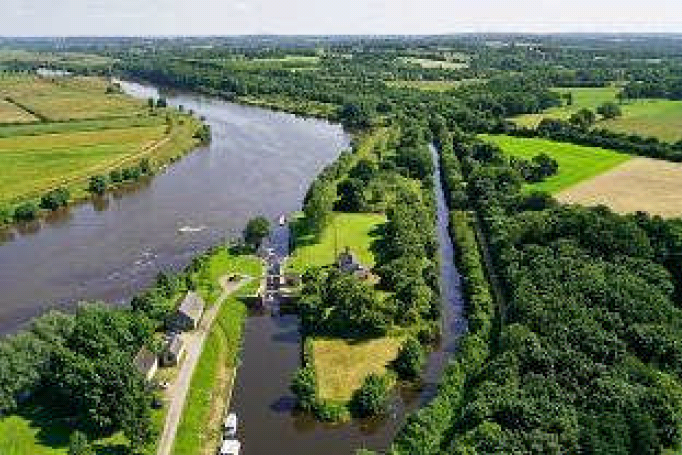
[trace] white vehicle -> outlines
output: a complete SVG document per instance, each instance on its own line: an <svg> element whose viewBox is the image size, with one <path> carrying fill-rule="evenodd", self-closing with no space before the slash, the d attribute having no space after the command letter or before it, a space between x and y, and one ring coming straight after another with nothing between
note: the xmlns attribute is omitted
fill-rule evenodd
<svg viewBox="0 0 682 455"><path fill-rule="evenodd" d="M225 433L225 438L236 438L237 432L238 421L237 417L235 413L229 413L225 419L223 428Z"/></svg>
<svg viewBox="0 0 682 455"><path fill-rule="evenodd" d="M223 440L222 444L218 453L220 455L239 455L241 445L239 441L231 439L227 440Z"/></svg>

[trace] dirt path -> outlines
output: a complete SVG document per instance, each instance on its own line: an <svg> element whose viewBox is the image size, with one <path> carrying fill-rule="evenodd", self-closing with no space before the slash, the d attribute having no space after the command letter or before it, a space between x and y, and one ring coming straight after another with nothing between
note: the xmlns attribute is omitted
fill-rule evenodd
<svg viewBox="0 0 682 455"><path fill-rule="evenodd" d="M205 340L221 306L228 296L250 281L250 276L235 283L231 283L221 280L224 291L214 305L205 312L199 327L194 331L186 334L185 340L186 350L185 359L171 389L169 391L170 399L164 427L158 446L157 455L170 455L190 385L192 376L202 351Z"/></svg>

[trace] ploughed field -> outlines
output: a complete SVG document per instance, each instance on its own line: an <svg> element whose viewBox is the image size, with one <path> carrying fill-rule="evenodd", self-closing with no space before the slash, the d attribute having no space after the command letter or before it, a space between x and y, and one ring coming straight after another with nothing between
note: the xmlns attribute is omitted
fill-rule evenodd
<svg viewBox="0 0 682 455"><path fill-rule="evenodd" d="M600 120L596 123L595 127L623 133L632 133L644 136L652 136L664 141L675 142L682 139L682 101L676 101L657 99L626 100L621 106L623 116L612 120ZM616 94L620 91L616 86L599 88L567 88L555 89L556 92L564 94L569 92L573 94L573 104L549 109L542 113L522 115L514 118L514 122L522 126L533 127L537 126L543 118L548 118L566 120L574 113L583 108L594 110L605 102L617 102Z"/></svg>
<svg viewBox="0 0 682 455"><path fill-rule="evenodd" d="M61 186L69 187L74 198L83 197L88 177L97 174L106 174L111 170L135 165L144 157L169 155L191 142L192 128L197 128L192 120L179 118L160 109L151 112L144 102L111 90L106 79L86 77L50 77L6 75L0 78L0 165L4 171L0 176L0 206L10 206L31 198L35 199L45 192Z"/></svg>

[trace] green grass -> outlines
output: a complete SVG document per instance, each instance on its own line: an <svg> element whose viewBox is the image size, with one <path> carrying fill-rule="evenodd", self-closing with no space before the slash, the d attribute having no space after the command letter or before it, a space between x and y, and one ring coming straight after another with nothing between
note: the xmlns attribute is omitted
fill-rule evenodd
<svg viewBox="0 0 682 455"><path fill-rule="evenodd" d="M645 136L652 136L664 141L675 142L682 139L682 101L674 101L658 99L627 100L622 106L623 116L613 120L601 120L597 122L596 127L624 133L633 133ZM536 127L542 119L549 118L566 120L574 113L583 108L594 110L605 102L617 102L616 95L619 91L618 87L611 86L602 88L571 88L553 89L559 93L573 92L574 102L572 106L562 106L549 109L539 114L530 114L518 116L513 119L519 126Z"/></svg>
<svg viewBox="0 0 682 455"><path fill-rule="evenodd" d="M454 69L463 69L469 67L468 63L458 61L454 61L450 60L446 61L412 57L402 57L402 60L407 63L415 64L419 65L423 68L431 68Z"/></svg>
<svg viewBox="0 0 682 455"><path fill-rule="evenodd" d="M15 123L29 123L38 121L38 118L28 112L9 102L4 100L0 100L0 124L6 123L10 124Z"/></svg>
<svg viewBox="0 0 682 455"><path fill-rule="evenodd" d="M243 327L247 313L246 307L240 296L252 294L258 287L260 282L256 279L243 288L235 295L231 295L222 305L204 345L203 350L192 378L185 406L172 451L172 455L194 455L205 452L206 448L217 444L220 434L220 420L223 412L216 412L222 409L234 379L234 370L236 366L241 343Z"/></svg>
<svg viewBox="0 0 682 455"><path fill-rule="evenodd" d="M329 265L335 262L335 245L339 252L347 246L357 255L359 261L366 266L373 266L375 262L373 254L370 249L374 240L373 231L386 221L385 215L376 214L334 213L330 224L318 238L302 234L299 224L302 219L295 220L292 227L292 235L294 235L294 250L290 259L287 264L288 268L298 273L303 273L308 267Z"/></svg>
<svg viewBox="0 0 682 455"><path fill-rule="evenodd" d="M387 373L390 362L396 358L402 342L402 338L390 337L383 337L370 340L357 341L342 339L312 339L313 359L316 374L319 399L337 402L349 402L354 391L360 388L366 376L372 373L383 375Z"/></svg>
<svg viewBox="0 0 682 455"><path fill-rule="evenodd" d="M604 149L556 142L544 139L526 138L521 138L499 135L482 135L481 138L492 142L500 146L507 154L522 158L529 159L541 153L545 153L556 159L559 164L559 173L555 176L551 177L540 183L528 185L530 189L555 193L605 172L631 158L627 155Z"/></svg>
<svg viewBox="0 0 682 455"><path fill-rule="evenodd" d="M216 285L219 279L225 275L234 274L247 275L256 278L262 274L262 264L260 260L254 256L248 255L239 255L231 252L226 248L220 248L210 259L203 271L199 272L198 281L198 289L202 296L208 304L213 304L222 292L221 288Z"/></svg>

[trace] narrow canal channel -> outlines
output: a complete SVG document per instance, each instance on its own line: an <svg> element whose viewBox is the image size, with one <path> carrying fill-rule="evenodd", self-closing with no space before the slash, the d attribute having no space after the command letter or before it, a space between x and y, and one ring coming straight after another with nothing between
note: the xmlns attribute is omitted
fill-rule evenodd
<svg viewBox="0 0 682 455"><path fill-rule="evenodd" d="M340 426L332 426L320 423L304 415L297 415L294 411L295 400L289 389L291 377L300 364L300 340L298 319L294 316L274 317L268 314L254 314L247 321L243 350L231 407L238 414L240 421L240 435L244 455L290 454L295 455L352 455L358 449L363 447L378 450L386 449L403 423L407 414L428 402L434 395L448 358L456 351L458 338L466 328L458 273L454 264L454 253L448 230L449 215L442 189L437 151L432 147L435 165L434 179L437 208L437 230L440 249L442 298L443 302L443 335L441 343L430 355L424 378L424 387L418 392L403 389L396 393L387 417L377 421L356 421ZM288 238L284 229L277 228L272 239L274 249L280 254L287 252Z"/></svg>

